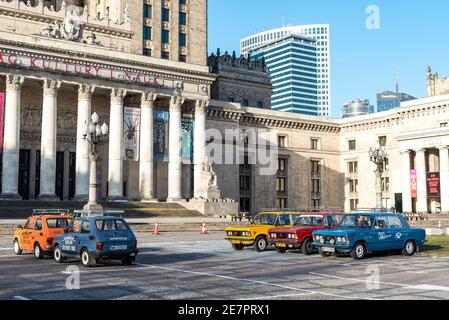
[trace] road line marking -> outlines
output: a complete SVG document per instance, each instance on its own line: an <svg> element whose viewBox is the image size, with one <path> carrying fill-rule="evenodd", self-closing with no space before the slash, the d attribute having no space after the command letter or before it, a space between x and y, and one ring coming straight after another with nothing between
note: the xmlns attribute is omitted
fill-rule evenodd
<svg viewBox="0 0 449 320"><path fill-rule="evenodd" d="M249 298L237 299L241 301L246 300L268 300L280 298L296 297L312 295L315 295L315 293L301 293L297 294L291 294L285 295L269 296L259 297Z"/></svg>
<svg viewBox="0 0 449 320"><path fill-rule="evenodd" d="M135 264L144 267L163 270L170 271L199 275L219 278L227 280L246 282L257 284L270 286L288 290L302 292L310 294L315 294L340 298L358 300L373 300L375 299L355 297L341 295L322 292L304 289L301 289L282 285L261 281L242 278L238 278L208 273L191 271L172 268L158 266L154 266L142 264Z"/></svg>
<svg viewBox="0 0 449 320"><path fill-rule="evenodd" d="M434 285L430 285L425 284L421 285L413 286L411 288L420 290L429 291L449 291L449 287L440 286Z"/></svg>

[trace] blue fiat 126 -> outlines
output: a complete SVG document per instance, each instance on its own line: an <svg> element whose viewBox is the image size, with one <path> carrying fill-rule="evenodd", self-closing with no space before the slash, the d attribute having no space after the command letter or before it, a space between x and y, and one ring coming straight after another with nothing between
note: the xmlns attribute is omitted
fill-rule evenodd
<svg viewBox="0 0 449 320"><path fill-rule="evenodd" d="M69 258L81 259L82 264L86 267L90 267L95 266L98 261L113 260L117 260L121 261L123 265L131 265L135 259L138 253L136 237L124 219L122 219L120 212L103 211L81 212L75 212L76 216L73 220L72 224L67 228L65 233L60 235L55 238L54 259L58 264Z"/></svg>
<svg viewBox="0 0 449 320"><path fill-rule="evenodd" d="M349 254L353 259L358 260L363 259L367 253L371 252L392 251L399 251L406 256L413 256L426 241L426 233L424 229L419 229L411 228L405 218L399 214L377 213L356 213L346 215L343 219L341 223L336 229L317 231L313 233L314 242L313 245L318 249L321 256L326 257L335 254Z"/></svg>

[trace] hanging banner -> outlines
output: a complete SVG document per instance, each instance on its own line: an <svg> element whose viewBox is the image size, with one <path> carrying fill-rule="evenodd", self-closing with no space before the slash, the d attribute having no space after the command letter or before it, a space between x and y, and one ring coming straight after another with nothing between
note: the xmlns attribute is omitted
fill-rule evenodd
<svg viewBox="0 0 449 320"><path fill-rule="evenodd" d="M417 198L417 172L415 169L413 171L412 169L410 175L411 179L411 197L415 199Z"/></svg>
<svg viewBox="0 0 449 320"><path fill-rule="evenodd" d="M191 161L192 163L193 159L193 129L194 123L192 119L188 118L183 118L181 123L182 137L182 156L183 160Z"/></svg>
<svg viewBox="0 0 449 320"><path fill-rule="evenodd" d="M124 107L124 124L123 128L124 148L124 160L135 161L139 161L139 146L140 142L139 138L140 132L140 108Z"/></svg>
<svg viewBox="0 0 449 320"><path fill-rule="evenodd" d="M169 128L168 130L169 112L155 111L154 114L153 137L154 157L154 161L168 162L168 134Z"/></svg>
<svg viewBox="0 0 449 320"><path fill-rule="evenodd" d="M440 197L440 173L438 172L436 173L427 173L427 183L428 197L431 198L435 198Z"/></svg>
<svg viewBox="0 0 449 320"><path fill-rule="evenodd" d="M5 112L4 107L5 97L5 93L1 92L0 93L0 153L3 153L3 146L4 138L3 140L4 128L4 114Z"/></svg>

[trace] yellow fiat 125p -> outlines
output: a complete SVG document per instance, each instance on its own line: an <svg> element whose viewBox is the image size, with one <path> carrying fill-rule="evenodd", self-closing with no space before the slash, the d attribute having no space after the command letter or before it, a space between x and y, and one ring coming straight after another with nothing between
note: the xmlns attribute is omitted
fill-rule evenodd
<svg viewBox="0 0 449 320"><path fill-rule="evenodd" d="M275 211L271 212L263 212L256 215L250 222L249 226L243 227L230 227L225 230L227 235L225 239L231 242L233 248L238 251L243 250L244 247L254 246L255 250L259 252L267 251L266 250L269 244L268 239L269 237L268 232L272 227L280 228L284 227L289 228L295 223L301 214L301 212L278 212Z"/></svg>

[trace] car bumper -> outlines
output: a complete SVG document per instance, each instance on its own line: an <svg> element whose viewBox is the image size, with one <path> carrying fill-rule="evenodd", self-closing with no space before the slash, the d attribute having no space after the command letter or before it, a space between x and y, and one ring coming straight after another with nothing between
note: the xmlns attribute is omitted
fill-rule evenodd
<svg viewBox="0 0 449 320"><path fill-rule="evenodd" d="M346 245L333 245L329 244L313 243L314 247L315 247L322 250L325 249L330 248L334 250L336 254L337 253L349 253L353 250L352 246Z"/></svg>
<svg viewBox="0 0 449 320"><path fill-rule="evenodd" d="M231 242L233 244L241 244L247 246L249 246L254 245L255 241L256 240L251 238L237 237L225 237L225 240L227 240Z"/></svg>
<svg viewBox="0 0 449 320"><path fill-rule="evenodd" d="M129 256L134 260L137 256L138 252L138 248L134 250L113 251L92 252L91 251L91 255L94 259L101 260L120 260Z"/></svg>
<svg viewBox="0 0 449 320"><path fill-rule="evenodd" d="M298 249L301 248L302 243L297 240L293 239L270 239L270 244L278 248L294 249Z"/></svg>

